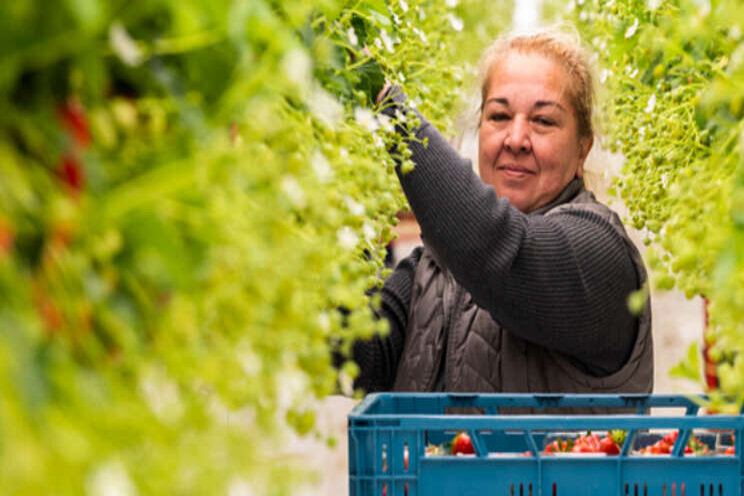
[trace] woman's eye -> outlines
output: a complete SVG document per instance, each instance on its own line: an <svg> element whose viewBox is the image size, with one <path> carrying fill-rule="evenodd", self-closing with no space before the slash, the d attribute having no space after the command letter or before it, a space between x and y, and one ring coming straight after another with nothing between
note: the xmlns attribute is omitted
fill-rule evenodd
<svg viewBox="0 0 744 496"><path fill-rule="evenodd" d="M536 117L534 120L536 123L542 126L550 126L554 125L554 122L550 119L542 117Z"/></svg>
<svg viewBox="0 0 744 496"><path fill-rule="evenodd" d="M496 114L491 114L490 119L496 121L504 121L509 119L509 118L508 114L502 113L494 113Z"/></svg>

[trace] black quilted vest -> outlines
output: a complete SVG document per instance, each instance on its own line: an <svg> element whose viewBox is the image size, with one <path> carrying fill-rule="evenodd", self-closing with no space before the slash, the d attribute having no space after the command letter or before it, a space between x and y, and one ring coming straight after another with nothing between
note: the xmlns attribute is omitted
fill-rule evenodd
<svg viewBox="0 0 744 496"><path fill-rule="evenodd" d="M476 305L467 291L455 281L450 272L438 262L433 252L425 247L416 269L405 342L393 387L394 391L501 392L627 393L651 393L653 386L653 352L650 304L638 318L636 342L627 362L618 371L603 377L596 377L585 372L567 356L516 337L498 325L489 313ZM583 189L570 202L556 206L540 214L549 215L569 209L589 210L608 220L625 241L637 272L638 279L643 285L647 277L639 252L627 235L618 216ZM447 360L443 376L438 377L442 360Z"/></svg>

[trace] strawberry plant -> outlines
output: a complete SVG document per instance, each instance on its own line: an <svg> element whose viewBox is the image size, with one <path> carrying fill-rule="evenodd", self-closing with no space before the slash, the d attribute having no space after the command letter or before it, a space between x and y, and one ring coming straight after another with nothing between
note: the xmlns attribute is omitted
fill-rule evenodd
<svg viewBox="0 0 744 496"><path fill-rule="evenodd" d="M175 494L296 494L310 480L299 465L289 463L282 447L290 431L313 434L316 401L340 389L348 394L357 367L347 359L339 373L330 362L333 350L347 356L351 341L385 332L385 323L374 320L368 289L380 285L386 273L383 262L397 211L405 207L386 147L395 142L390 123L373 115L369 97L385 78L400 84L427 116L451 135L460 87L468 80L480 49L510 18L508 2L398 0L299 2L33 1L0 4L0 301L0 484L8 494Z"/></svg>
<svg viewBox="0 0 744 496"><path fill-rule="evenodd" d="M712 395L715 408L737 410L744 397L744 357L740 352L744 346L744 281L744 237L742 233L742 137L744 76L742 27L744 23L744 8L736 1L697 2L690 0L655 1L621 0L608 2L587 1L569 2L568 10L599 59L600 81L605 95L601 118L604 146L624 155L623 173L611 187L629 208L628 223L645 233L646 260L651 269L653 285L661 289L678 288L689 297L700 295L709 300L711 325L706 338L712 345L711 355L719 364L720 389ZM691 363L675 368L679 372L698 380L699 370ZM637 307L644 298L630 298L631 307Z"/></svg>

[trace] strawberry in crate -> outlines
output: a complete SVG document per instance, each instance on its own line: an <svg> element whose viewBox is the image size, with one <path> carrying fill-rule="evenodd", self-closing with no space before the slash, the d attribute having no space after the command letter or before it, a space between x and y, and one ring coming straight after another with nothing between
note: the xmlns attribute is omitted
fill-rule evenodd
<svg viewBox="0 0 744 496"><path fill-rule="evenodd" d="M474 455L475 453L470 436L464 431L460 431L449 441L445 443L437 445L435 444L428 444L425 449L425 456L439 456L462 455Z"/></svg>
<svg viewBox="0 0 744 496"><path fill-rule="evenodd" d="M618 455L623 445L626 433L622 430L614 430L608 432L604 437L596 433L588 432L573 439L569 438L565 439L558 438L550 442L545 448L544 454L569 453L579 454L584 453L603 453L607 455Z"/></svg>

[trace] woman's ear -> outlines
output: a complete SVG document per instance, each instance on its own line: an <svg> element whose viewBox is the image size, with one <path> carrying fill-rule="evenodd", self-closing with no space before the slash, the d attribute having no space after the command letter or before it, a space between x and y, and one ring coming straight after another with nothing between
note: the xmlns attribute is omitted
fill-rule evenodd
<svg viewBox="0 0 744 496"><path fill-rule="evenodd" d="M593 146L594 139L593 135L587 138L582 138L580 143L579 150L580 154L579 161L576 173L576 177L581 178L583 177L583 170L586 159Z"/></svg>

